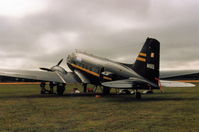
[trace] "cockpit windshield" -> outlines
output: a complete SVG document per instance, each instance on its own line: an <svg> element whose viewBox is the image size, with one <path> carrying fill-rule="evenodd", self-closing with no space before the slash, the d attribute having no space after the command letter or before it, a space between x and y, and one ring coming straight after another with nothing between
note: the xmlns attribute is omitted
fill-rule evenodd
<svg viewBox="0 0 199 132"><path fill-rule="evenodd" d="M75 58L75 53L70 54L68 55L67 60L68 62L72 62Z"/></svg>

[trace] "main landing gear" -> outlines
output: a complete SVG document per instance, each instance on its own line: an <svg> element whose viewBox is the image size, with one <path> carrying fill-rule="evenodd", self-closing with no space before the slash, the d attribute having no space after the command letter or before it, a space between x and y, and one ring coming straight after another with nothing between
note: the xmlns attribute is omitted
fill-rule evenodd
<svg viewBox="0 0 199 132"><path fill-rule="evenodd" d="M103 87L103 95L109 95L111 90L111 88L107 87Z"/></svg>
<svg viewBox="0 0 199 132"><path fill-rule="evenodd" d="M136 99L141 99L141 93L136 90L135 95Z"/></svg>
<svg viewBox="0 0 199 132"><path fill-rule="evenodd" d="M62 96L65 90L65 84L64 83L60 83L58 84L57 85L57 95Z"/></svg>
<svg viewBox="0 0 199 132"><path fill-rule="evenodd" d="M41 88L41 94L54 94L53 88L55 87L53 86L57 86L56 94L60 96L62 96L64 93L66 84L62 83L53 84L51 81L49 84L50 90L48 90L45 88L46 84L46 82L41 82L40 86Z"/></svg>
<svg viewBox="0 0 199 132"><path fill-rule="evenodd" d="M135 95L136 99L141 99L141 93L137 90L140 89L142 85L141 85L138 83L133 83L132 85L135 89Z"/></svg>
<svg viewBox="0 0 199 132"><path fill-rule="evenodd" d="M84 83L82 84L84 93L88 92L87 91L87 85L88 84Z"/></svg>

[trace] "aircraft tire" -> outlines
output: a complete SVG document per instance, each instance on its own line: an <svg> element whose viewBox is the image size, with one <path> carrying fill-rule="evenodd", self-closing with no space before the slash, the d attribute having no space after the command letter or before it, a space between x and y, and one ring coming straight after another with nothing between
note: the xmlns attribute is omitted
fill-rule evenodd
<svg viewBox="0 0 199 132"><path fill-rule="evenodd" d="M109 95L110 93L111 88L107 87L103 87L103 95Z"/></svg>
<svg viewBox="0 0 199 132"><path fill-rule="evenodd" d="M135 93L136 99L141 99L141 93L140 92L137 92Z"/></svg>
<svg viewBox="0 0 199 132"><path fill-rule="evenodd" d="M87 91L87 85L88 84L84 83L83 84L84 93L88 92Z"/></svg>
<svg viewBox="0 0 199 132"><path fill-rule="evenodd" d="M62 96L65 90L65 84L58 84L57 87L57 95Z"/></svg>

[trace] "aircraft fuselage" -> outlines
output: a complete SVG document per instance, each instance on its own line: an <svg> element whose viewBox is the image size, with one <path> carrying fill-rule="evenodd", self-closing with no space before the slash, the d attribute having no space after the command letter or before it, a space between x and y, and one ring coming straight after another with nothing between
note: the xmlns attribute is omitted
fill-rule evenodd
<svg viewBox="0 0 199 132"><path fill-rule="evenodd" d="M105 76L104 77L104 81L112 81L122 79L126 79L131 77L142 78L141 76L140 76L134 71L130 68L124 65L114 61L106 59L106 58L99 57L85 53L81 52L75 52L67 56L67 64L72 71L77 70L82 71L80 72L84 74L84 76L88 77L92 84L98 84L99 82L100 71L102 67L104 68L104 72Z"/></svg>

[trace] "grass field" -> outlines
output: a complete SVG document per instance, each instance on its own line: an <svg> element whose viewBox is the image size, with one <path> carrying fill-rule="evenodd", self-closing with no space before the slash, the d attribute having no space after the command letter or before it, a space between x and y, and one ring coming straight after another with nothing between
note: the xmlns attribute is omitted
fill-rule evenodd
<svg viewBox="0 0 199 132"><path fill-rule="evenodd" d="M7 131L22 132L44 132L42 131L52 132L56 131L63 132L177 132L195 132L199 131L199 86L192 88L169 88L165 89L166 93L162 94L156 90L154 95L143 95L141 100L135 99L134 95L119 95L96 98L93 96L68 96L58 97L54 95L40 95L38 90L40 90L38 85L0 85L0 131L7 132ZM78 87L73 85L65 92L70 92L72 87Z"/></svg>

